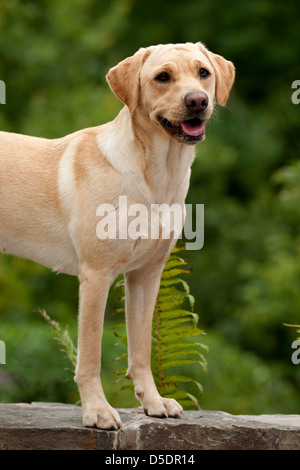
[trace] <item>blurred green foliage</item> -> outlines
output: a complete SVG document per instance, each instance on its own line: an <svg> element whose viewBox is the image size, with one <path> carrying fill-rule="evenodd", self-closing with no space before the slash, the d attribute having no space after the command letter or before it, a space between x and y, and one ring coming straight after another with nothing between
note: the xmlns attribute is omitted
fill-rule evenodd
<svg viewBox="0 0 300 470"><path fill-rule="evenodd" d="M0 129L53 138L86 127L100 124L114 117L121 106L106 84L105 75L109 68L141 47L156 43L202 41L212 50L233 61L237 70L236 81L228 103L208 125L206 141L198 146L187 202L205 204L205 244L202 250L186 252L186 257L194 270L188 281L196 301L195 308L200 317L200 327L205 328L210 351L201 407L237 413L299 413L300 367L291 363L291 344L295 335L283 323L299 324L300 298L300 171L298 162L300 151L299 126L300 105L291 103L292 82L300 78L299 56L300 50L299 6L296 0L281 2L262 0L241 3L236 0L225 4L220 0L152 1L147 3L134 0L39 0L3 0L0 5L0 79L6 82L6 105L0 105ZM2 256L0 260L0 338L7 344L7 364L0 366L0 401L24 401L37 400L74 401L74 387L65 383L62 362L53 345L46 340L47 330L33 310L37 307L44 308L52 318L69 325L76 339L77 299L77 279L57 274L24 260ZM112 292L108 303L104 344L103 374L106 393L113 405L126 406L132 404L132 397L116 394L111 371L114 354L112 333L114 305ZM197 379L198 370L191 366L190 372Z"/></svg>

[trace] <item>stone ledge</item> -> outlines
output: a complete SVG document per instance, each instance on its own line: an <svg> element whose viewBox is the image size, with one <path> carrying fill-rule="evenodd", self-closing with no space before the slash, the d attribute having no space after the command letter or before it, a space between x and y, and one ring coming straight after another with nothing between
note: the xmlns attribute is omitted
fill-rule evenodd
<svg viewBox="0 0 300 470"><path fill-rule="evenodd" d="M253 450L300 450L300 415L265 415L253 416L241 415L235 416L221 411L186 411L181 419L162 419L146 417L141 409L118 409L123 423L121 430L115 431L106 431L88 428L84 428L81 423L81 408L76 406L53 403L20 404L0 404L0 450L85 450L89 449L100 450Z"/></svg>

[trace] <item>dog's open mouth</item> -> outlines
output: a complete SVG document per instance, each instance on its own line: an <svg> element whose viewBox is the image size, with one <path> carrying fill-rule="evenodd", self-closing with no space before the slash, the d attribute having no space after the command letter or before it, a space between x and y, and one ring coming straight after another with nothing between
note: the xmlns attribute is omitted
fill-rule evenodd
<svg viewBox="0 0 300 470"><path fill-rule="evenodd" d="M159 122L164 128L164 129L177 138L182 141L193 144L193 143L197 143L203 140L205 136L204 131L205 133L205 121L199 119L199 118L195 117L192 119L184 121L178 123L174 123L169 121L165 118L159 116Z"/></svg>

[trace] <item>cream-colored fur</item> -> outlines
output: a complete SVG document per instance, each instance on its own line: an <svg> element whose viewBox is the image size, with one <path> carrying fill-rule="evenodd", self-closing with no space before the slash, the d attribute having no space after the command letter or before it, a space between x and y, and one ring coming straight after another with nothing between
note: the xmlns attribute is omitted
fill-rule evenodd
<svg viewBox="0 0 300 470"><path fill-rule="evenodd" d="M104 314L109 288L117 275L124 272L126 283L126 317L128 333L128 375L133 381L136 395L149 416L180 417L183 408L174 400L163 398L157 393L150 367L151 331L152 317L163 266L175 243L175 239L115 239L99 240L96 235L97 218L96 211L99 204L108 203L118 208L119 195L127 196L128 204L141 203L148 207L154 203L180 204L183 208L189 185L191 164L194 158L195 140L182 138L181 122L193 118L183 100L188 93L205 92L208 98L207 108L201 113L201 120L207 121L216 102L225 105L234 77L234 68L230 61L210 52L200 43L161 45L142 49L110 70L106 78L112 90L125 105L115 120L104 125L85 129L58 139L50 140L0 131L0 250L36 261L56 271L78 276L80 281L78 357L76 379L81 395L84 425L116 430L121 424L118 414L107 402L100 382L101 340ZM179 129L180 136L164 127L159 118L163 118ZM211 73L206 79L199 76L200 67ZM168 73L168 80L157 79L158 74Z"/></svg>

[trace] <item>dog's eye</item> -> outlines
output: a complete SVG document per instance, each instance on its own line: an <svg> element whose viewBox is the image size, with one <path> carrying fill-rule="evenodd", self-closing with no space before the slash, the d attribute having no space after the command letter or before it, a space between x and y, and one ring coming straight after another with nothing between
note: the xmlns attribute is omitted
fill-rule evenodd
<svg viewBox="0 0 300 470"><path fill-rule="evenodd" d="M155 77L155 80L159 82L167 82L171 80L170 76L167 72L163 72L161 73Z"/></svg>
<svg viewBox="0 0 300 470"><path fill-rule="evenodd" d="M207 70L203 68L200 68L198 73L201 79L202 78L207 78L210 74L211 73Z"/></svg>

